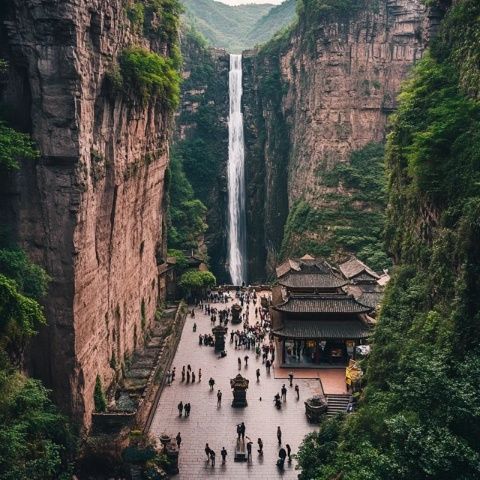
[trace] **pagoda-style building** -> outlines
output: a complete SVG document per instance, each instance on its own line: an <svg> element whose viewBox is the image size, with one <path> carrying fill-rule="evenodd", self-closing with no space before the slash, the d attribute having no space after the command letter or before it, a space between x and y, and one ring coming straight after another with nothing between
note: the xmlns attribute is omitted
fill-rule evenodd
<svg viewBox="0 0 480 480"><path fill-rule="evenodd" d="M272 312L273 332L279 344L280 365L290 368L297 367L328 366L346 366L350 358L355 358L355 346L365 343L371 332L372 319L368 315L375 309L358 301L344 290L351 282L341 272L325 261L307 255L298 260L289 260L277 268L277 285L272 294L273 301Z"/></svg>

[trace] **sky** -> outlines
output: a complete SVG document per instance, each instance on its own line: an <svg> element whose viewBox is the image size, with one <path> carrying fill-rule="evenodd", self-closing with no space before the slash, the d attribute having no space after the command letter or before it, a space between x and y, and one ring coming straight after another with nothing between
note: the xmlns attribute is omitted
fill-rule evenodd
<svg viewBox="0 0 480 480"><path fill-rule="evenodd" d="M236 5L253 3L262 4L268 3L271 4L280 4L285 0L216 0L229 5Z"/></svg>

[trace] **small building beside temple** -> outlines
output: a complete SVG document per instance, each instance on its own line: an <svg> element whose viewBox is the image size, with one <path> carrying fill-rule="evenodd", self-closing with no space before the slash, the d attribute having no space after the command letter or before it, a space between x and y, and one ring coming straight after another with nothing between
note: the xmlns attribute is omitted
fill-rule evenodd
<svg viewBox="0 0 480 480"><path fill-rule="evenodd" d="M347 287L354 282L339 270L324 260L307 255L299 259L290 259L277 268L277 283L272 292L273 303L271 310L273 333L277 340L281 366L290 367L345 367L350 359L356 357L355 347L366 343L371 331L374 321L370 314L375 311L375 307L362 302L346 291ZM359 281L365 281L370 274L376 280L379 275L370 270L353 275Z"/></svg>

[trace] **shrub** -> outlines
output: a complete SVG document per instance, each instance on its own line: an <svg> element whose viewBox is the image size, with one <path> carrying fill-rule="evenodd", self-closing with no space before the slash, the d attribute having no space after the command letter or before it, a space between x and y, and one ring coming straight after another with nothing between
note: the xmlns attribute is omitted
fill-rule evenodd
<svg viewBox="0 0 480 480"><path fill-rule="evenodd" d="M138 33L143 33L144 17L145 11L143 3L135 2L127 7L127 16L131 23L134 30Z"/></svg>
<svg viewBox="0 0 480 480"><path fill-rule="evenodd" d="M6 126L1 120L0 122L0 167L1 167L7 170L18 170L20 167L18 160L22 158L25 159L34 159L39 157L39 151L35 148L31 139L28 135L18 132L15 130Z"/></svg>
<svg viewBox="0 0 480 480"><path fill-rule="evenodd" d="M95 384L94 393L94 401L95 411L98 412L105 412L107 407L107 403L105 395L103 389L101 380L99 375L97 375Z"/></svg>
<svg viewBox="0 0 480 480"><path fill-rule="evenodd" d="M122 83L124 91L139 98L144 105L151 99L154 98L161 101L171 110L178 107L180 96L180 76L171 59L163 57L142 47L133 46L124 50L120 57L120 71L122 79Z"/></svg>
<svg viewBox="0 0 480 480"><path fill-rule="evenodd" d="M190 291L195 290L199 290L212 287L216 284L216 278L212 273L208 271L189 270L180 277L179 285L183 288Z"/></svg>

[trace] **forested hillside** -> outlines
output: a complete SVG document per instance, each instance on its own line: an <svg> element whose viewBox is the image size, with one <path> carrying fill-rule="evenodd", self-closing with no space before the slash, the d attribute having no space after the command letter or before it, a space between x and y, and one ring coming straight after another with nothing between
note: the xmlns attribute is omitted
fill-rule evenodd
<svg viewBox="0 0 480 480"><path fill-rule="evenodd" d="M295 16L295 0L288 0L283 4L275 7L267 1L263 4L247 4L235 6L230 6L214 0L183 0L186 10L186 18L208 41L211 46L225 48L231 52L239 52L269 39L279 30L291 23Z"/></svg>
<svg viewBox="0 0 480 480"><path fill-rule="evenodd" d="M367 364L367 386L358 412L345 420L337 419L324 423L319 433L308 436L300 453L301 479L309 479L470 480L480 478L480 412L478 404L480 388L480 246L480 55L480 3L476 0L459 0L450 5L435 41L402 90L399 108L393 119L386 152L388 183L388 202L386 236L388 249L396 264L373 339L373 353ZM448 2L428 2L444 9Z"/></svg>

